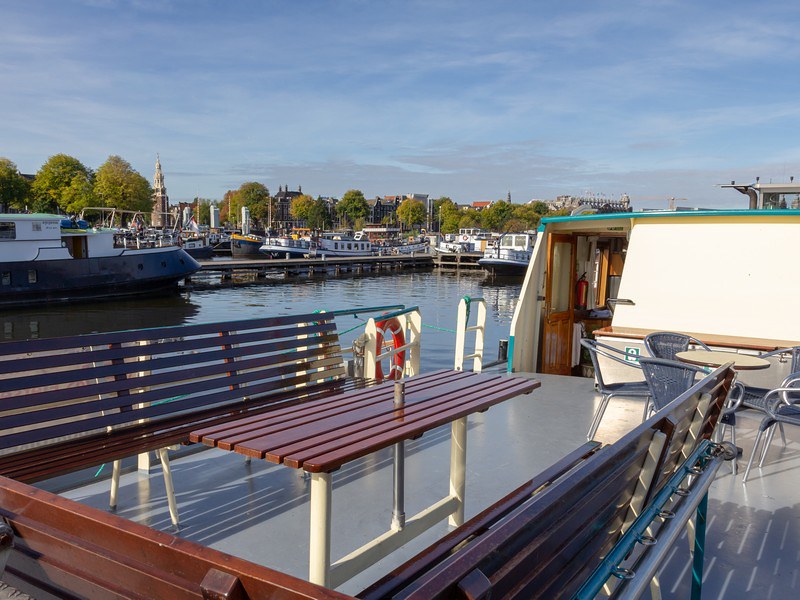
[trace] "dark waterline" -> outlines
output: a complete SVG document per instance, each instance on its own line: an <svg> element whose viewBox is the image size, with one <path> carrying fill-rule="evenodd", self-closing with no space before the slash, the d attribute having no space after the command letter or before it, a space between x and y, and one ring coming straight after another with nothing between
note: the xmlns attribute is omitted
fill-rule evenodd
<svg viewBox="0 0 800 600"><path fill-rule="evenodd" d="M420 307L423 322L422 355L422 371L452 367L458 302L464 296L483 297L487 302L486 362L496 359L499 340L506 339L521 285L521 280L492 281L477 273L459 274L434 271L333 277L298 278L291 282L268 279L255 284L185 292L174 296L121 301L51 306L0 312L3 340L53 337L139 328L222 321L312 312L316 310L339 310L359 307L398 304ZM343 346L348 348L356 336L363 332L364 317L343 316L336 319Z"/></svg>

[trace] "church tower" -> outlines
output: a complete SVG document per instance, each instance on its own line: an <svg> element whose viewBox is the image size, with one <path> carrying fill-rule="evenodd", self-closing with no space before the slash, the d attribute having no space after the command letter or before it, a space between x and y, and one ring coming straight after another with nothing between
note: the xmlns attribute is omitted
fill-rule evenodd
<svg viewBox="0 0 800 600"><path fill-rule="evenodd" d="M153 183L153 202L152 225L155 227L168 227L169 200L164 182L164 178L161 166L159 154L157 155L156 168Z"/></svg>

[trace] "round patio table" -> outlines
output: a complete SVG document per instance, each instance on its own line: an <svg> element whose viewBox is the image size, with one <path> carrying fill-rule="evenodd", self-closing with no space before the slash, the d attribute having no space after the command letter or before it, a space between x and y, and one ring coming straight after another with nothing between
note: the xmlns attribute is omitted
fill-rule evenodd
<svg viewBox="0 0 800 600"><path fill-rule="evenodd" d="M756 370L769 368L770 364L767 360L754 356L725 351L703 350L686 350L688 351L679 352L675 355L678 360L685 363L701 366L714 367L718 367L724 364L733 363L734 370Z"/></svg>

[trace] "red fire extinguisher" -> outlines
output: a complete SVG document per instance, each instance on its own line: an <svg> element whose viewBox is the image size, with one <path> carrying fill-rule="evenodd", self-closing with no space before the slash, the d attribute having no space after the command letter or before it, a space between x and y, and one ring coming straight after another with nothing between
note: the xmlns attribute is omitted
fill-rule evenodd
<svg viewBox="0 0 800 600"><path fill-rule="evenodd" d="M585 310L587 305L588 283L585 277L587 273L583 273L576 283L575 304L575 308L579 310Z"/></svg>

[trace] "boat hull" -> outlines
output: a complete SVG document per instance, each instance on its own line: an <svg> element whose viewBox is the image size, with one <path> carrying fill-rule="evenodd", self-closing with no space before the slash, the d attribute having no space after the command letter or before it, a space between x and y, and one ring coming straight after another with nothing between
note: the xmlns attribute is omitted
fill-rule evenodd
<svg viewBox="0 0 800 600"><path fill-rule="evenodd" d="M483 258L478 260L478 264L485 270L492 275L503 276L515 276L524 275L528 267L528 262L515 261L499 259L491 259Z"/></svg>
<svg viewBox="0 0 800 600"><path fill-rule="evenodd" d="M260 248L265 240L252 236L248 237L240 236L231 236L230 249L233 258L262 258L265 256L260 252Z"/></svg>
<svg viewBox="0 0 800 600"><path fill-rule="evenodd" d="M126 251L117 256L62 260L44 260L0 262L0 275L3 292L0 296L0 307L27 306L33 304L119 298L146 294L150 295L175 291L179 281L199 270L200 264L179 247L167 247L142 250Z"/></svg>

